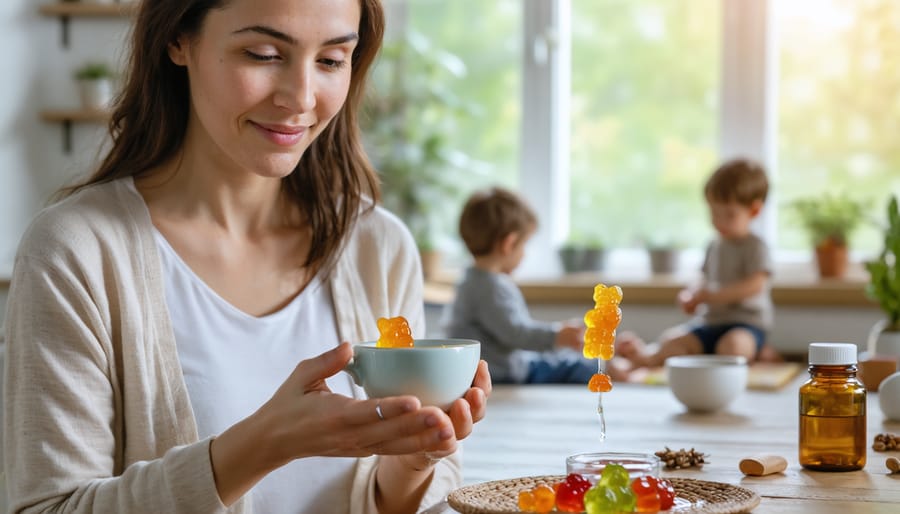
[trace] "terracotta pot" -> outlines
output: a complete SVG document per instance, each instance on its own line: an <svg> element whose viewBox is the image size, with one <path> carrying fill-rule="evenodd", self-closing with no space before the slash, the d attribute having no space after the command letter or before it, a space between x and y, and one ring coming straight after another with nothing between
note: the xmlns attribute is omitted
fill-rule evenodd
<svg viewBox="0 0 900 514"><path fill-rule="evenodd" d="M827 240L815 248L816 258L820 277L827 278L841 278L845 276L848 265L848 250L846 246L837 244L830 240Z"/></svg>

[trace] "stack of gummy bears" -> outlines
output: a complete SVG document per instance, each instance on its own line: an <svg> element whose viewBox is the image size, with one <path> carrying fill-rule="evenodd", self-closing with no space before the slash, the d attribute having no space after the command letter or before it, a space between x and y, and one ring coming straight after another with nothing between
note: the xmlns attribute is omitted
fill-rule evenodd
<svg viewBox="0 0 900 514"><path fill-rule="evenodd" d="M631 480L627 470L619 464L609 464L604 469L597 483L593 485L580 474L569 474L564 481L552 485L540 484L529 490L520 491L518 497L518 508L525 512L547 513L555 508L561 512L587 512L587 514L612 514L624 512L656 512L671 509L675 502L674 488L667 480L649 476L641 476Z"/></svg>
<svg viewBox="0 0 900 514"><path fill-rule="evenodd" d="M584 337L583 353L586 358L593 359L598 358L609 361L614 355L614 344L617 327L621 321L622 315L619 305L622 299L622 289L618 286L607 286L601 283L596 285L593 293L594 307L585 314L584 321L587 328ZM594 392L609 392L612 388L611 378L604 373L597 373L591 379L588 385L589 389Z"/></svg>
<svg viewBox="0 0 900 514"><path fill-rule="evenodd" d="M383 348L395 348L414 347L414 342L408 322L405 318L401 316L390 318L379 318L377 321L377 327L379 331L379 337L376 343L376 347Z"/></svg>

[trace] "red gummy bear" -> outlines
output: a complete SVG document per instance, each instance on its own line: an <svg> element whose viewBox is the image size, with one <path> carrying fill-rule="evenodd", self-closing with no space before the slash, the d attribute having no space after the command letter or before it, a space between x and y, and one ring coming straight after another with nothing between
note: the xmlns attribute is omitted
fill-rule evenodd
<svg viewBox="0 0 900 514"><path fill-rule="evenodd" d="M668 480L664 479L658 479L657 485L660 502L660 510L668 510L674 507L675 499L675 493L674 488Z"/></svg>
<svg viewBox="0 0 900 514"><path fill-rule="evenodd" d="M559 511L564 512L583 512L585 509L583 500L585 492L591 487L591 483L580 474L572 473L567 476L564 482L560 483L557 491L556 500L556 506Z"/></svg>
<svg viewBox="0 0 900 514"><path fill-rule="evenodd" d="M641 476L633 480L631 484L631 488L635 495L636 499L636 504L635 508L636 512L658 512L661 508L661 503L658 491L658 483L656 478L651 476Z"/></svg>

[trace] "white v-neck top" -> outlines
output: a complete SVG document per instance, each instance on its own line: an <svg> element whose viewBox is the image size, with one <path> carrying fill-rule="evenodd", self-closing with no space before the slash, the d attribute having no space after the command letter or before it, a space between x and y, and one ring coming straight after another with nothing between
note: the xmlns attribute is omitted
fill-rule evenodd
<svg viewBox="0 0 900 514"><path fill-rule="evenodd" d="M255 411L269 399L301 360L315 356L335 347L339 342L329 285L316 278L286 306L274 313L260 317L249 315L228 302L213 290L180 258L161 233L154 230L161 259L166 300L173 324L177 350L200 438L218 434ZM348 491L352 483L356 459L316 457L296 460L268 475L251 490L248 497L256 514L272 514L318 512L349 512L348 495L322 495L321 491ZM346 373L339 373L325 381L332 391L352 397L350 378Z"/></svg>

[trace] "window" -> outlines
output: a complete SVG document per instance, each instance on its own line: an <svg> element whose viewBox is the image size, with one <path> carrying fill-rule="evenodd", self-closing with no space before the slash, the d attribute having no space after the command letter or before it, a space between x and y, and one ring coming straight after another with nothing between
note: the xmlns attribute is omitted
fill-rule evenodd
<svg viewBox="0 0 900 514"><path fill-rule="evenodd" d="M700 251L712 234L701 185L723 157L742 155L763 160L771 174L772 194L760 226L780 258L809 257L809 244L787 205L795 198L831 190L856 197L872 206L871 216L880 220L889 192L900 193L900 58L900 2L889 0L696 0L673 2L669 0L395 0L407 9L406 26L427 35L434 45L459 56L467 65L467 75L452 87L462 97L478 106L477 115L461 120L453 139L466 154L488 166L465 178L465 192L492 182L519 188L533 202L549 235L535 237L525 262L528 273L548 274L557 271L556 247L567 238L598 239L613 248L636 248L645 244L676 243ZM878 233L871 225L859 231L850 245L859 259L881 248ZM443 214L451 227L458 211ZM456 239L452 227L447 239Z"/></svg>
<svg viewBox="0 0 900 514"><path fill-rule="evenodd" d="M670 243L702 246L709 232L705 204L702 198L702 183L717 161L720 59L720 0L693 0L687 3L664 0L572 0L571 184L570 227L572 238L597 238L612 247Z"/></svg>
<svg viewBox="0 0 900 514"><path fill-rule="evenodd" d="M789 2L773 2L779 56L778 77L778 170L774 183L781 196L781 212L777 243L779 248L801 250L810 246L804 233L792 223L786 205L792 199L822 192L838 193L860 199L873 208L872 215L882 220L889 191L900 194L900 43L900 3L893 0L793 0ZM870 224L857 232L850 247L862 254L871 254L881 249L880 235Z"/></svg>
<svg viewBox="0 0 900 514"><path fill-rule="evenodd" d="M415 119L404 118L405 130L417 130L417 134L406 134L408 140L421 137L423 132L431 133L431 140L446 150L453 164L444 171L429 173L415 164L408 172L411 193L428 197L423 201L433 206L427 230L432 233L430 243L463 257L465 252L457 234L457 220L465 197L473 190L495 184L516 188L519 176L521 110L522 0L498 0L487 2L480 0L410 0L387 3L389 40L397 35L390 33L392 21L399 20L412 41L429 57L411 63L405 68L408 96L416 96L408 110ZM380 61L376 66L374 81L376 88L390 87L391 77L379 76ZM385 177L385 204L391 206L391 177ZM398 212L409 224L418 240L423 229ZM442 116L432 116L434 103L443 105ZM443 182L441 188L429 188L426 180ZM433 73L435 67L445 67L455 73ZM429 142L423 142L418 146L427 150ZM372 152L377 160L378 148Z"/></svg>

